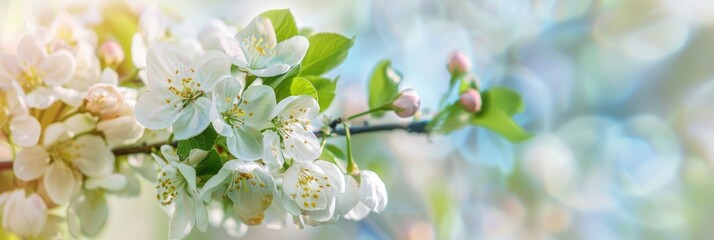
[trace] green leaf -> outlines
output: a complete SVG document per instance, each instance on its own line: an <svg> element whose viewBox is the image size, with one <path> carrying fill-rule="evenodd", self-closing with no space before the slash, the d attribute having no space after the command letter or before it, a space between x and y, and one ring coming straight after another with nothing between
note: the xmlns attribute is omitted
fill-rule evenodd
<svg viewBox="0 0 714 240"><path fill-rule="evenodd" d="M448 106L434 117L429 124L428 128L430 132L440 133L443 134L447 134L463 128L468 126L471 118L471 114L463 109L458 102L457 102Z"/></svg>
<svg viewBox="0 0 714 240"><path fill-rule="evenodd" d="M317 98L320 108L320 112L324 111L329 108L334 99L337 85L337 79L331 80L327 78L316 76L305 76L306 79L309 80L317 91L318 98Z"/></svg>
<svg viewBox="0 0 714 240"><path fill-rule="evenodd" d="M325 150L329 152L335 157L339 159L346 159L346 156L340 148L332 144L326 144L324 150Z"/></svg>
<svg viewBox="0 0 714 240"><path fill-rule="evenodd" d="M194 137L184 140L180 140L177 147L177 153L181 159L186 159L189 155L190 151L194 149L200 149L206 151L213 149L216 139L218 135L210 124L202 133Z"/></svg>
<svg viewBox="0 0 714 240"><path fill-rule="evenodd" d="M502 110L510 116L512 116L525 110L525 105L519 93L509 88L503 87L493 87L482 93L484 103L493 105L494 107Z"/></svg>
<svg viewBox="0 0 714 240"><path fill-rule="evenodd" d="M279 101L290 96L305 95L310 96L314 98L319 102L318 95L317 91L310 81L305 78L301 77L297 77L287 81L285 81L280 85L276 88L276 97L277 101Z"/></svg>
<svg viewBox="0 0 714 240"><path fill-rule="evenodd" d="M471 124L475 125L482 126L493 131L506 138L510 141L515 143L524 141L529 139L533 136L526 131L519 125L504 111L497 109L489 111L485 114L483 114L476 116L471 119Z"/></svg>
<svg viewBox="0 0 714 240"><path fill-rule="evenodd" d="M305 56L302 61L302 70L301 75L312 75L319 76L333 69L341 64L346 59L349 50L353 45L354 40L335 33L318 33L308 37L309 47Z"/></svg>
<svg viewBox="0 0 714 240"><path fill-rule="evenodd" d="M275 89L285 80L287 79L291 79L299 74L301 70L301 65L299 64L294 66L284 74L272 77L262 78L264 86L265 85L267 85Z"/></svg>
<svg viewBox="0 0 714 240"><path fill-rule="evenodd" d="M402 75L391 68L391 61L386 59L379 62L373 71L369 83L369 107L372 109L378 108L394 100L399 95L398 85ZM375 117L380 117L384 115L383 110L372 114Z"/></svg>
<svg viewBox="0 0 714 240"><path fill-rule="evenodd" d="M298 34L298 29L295 22L294 18L291 12L287 9L278 9L274 10L271 10L261 13L260 16L270 19L273 26L275 30L276 36L278 42L288 39Z"/></svg>
<svg viewBox="0 0 714 240"><path fill-rule="evenodd" d="M201 161L195 168L196 172L196 176L205 180L216 174L222 167L223 163L220 156L215 150L211 150L206 157L206 158Z"/></svg>

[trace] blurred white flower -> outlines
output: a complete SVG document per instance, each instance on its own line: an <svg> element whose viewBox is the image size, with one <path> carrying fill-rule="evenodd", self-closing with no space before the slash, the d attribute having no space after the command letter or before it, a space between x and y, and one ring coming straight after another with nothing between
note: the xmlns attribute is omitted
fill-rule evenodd
<svg viewBox="0 0 714 240"><path fill-rule="evenodd" d="M2 225L4 229L14 233L22 237L34 237L40 234L47 221L47 207L41 196L36 193L27 194L24 188L20 188L0 194L0 216L2 216Z"/></svg>
<svg viewBox="0 0 714 240"><path fill-rule="evenodd" d="M124 175L118 174L110 174L110 175L94 178L87 179L85 183L85 187L78 196L72 199L67 210L67 221L70 232L74 237L78 238L82 236L96 236L102 229L107 222L108 214L108 207L105 192L116 192L124 189L127 185L127 179Z"/></svg>
<svg viewBox="0 0 714 240"><path fill-rule="evenodd" d="M232 62L239 67L243 71L259 77L269 77L279 75L285 73L293 66L301 62L307 51L309 43L307 39L303 36L295 36L278 43L276 38L276 34L272 23L268 18L262 17L257 17L242 30L236 34L235 38L224 37L222 41L223 48L230 57Z"/></svg>
<svg viewBox="0 0 714 240"><path fill-rule="evenodd" d="M208 214L205 205L199 196L199 191L196 185L196 173L193 165L197 164L205 158L206 154L205 152L194 150L186 160L180 160L171 146L165 145L160 148L164 158L152 153L152 155L161 168L161 172L158 180L156 196L161 205L171 207L170 212L171 216L170 220L169 239L181 239L185 237L192 231L195 225L202 232L206 231L208 224Z"/></svg>
<svg viewBox="0 0 714 240"><path fill-rule="evenodd" d="M277 105L272 115L272 121L276 130L269 130L264 132L266 148L263 160L267 163L276 166L281 166L285 158L294 160L300 162L310 162L316 159L321 153L320 143L314 133L310 130L311 120L315 118L319 111L319 106L316 100L309 96L303 95L301 96L290 96L280 101ZM271 140L273 142L266 142Z"/></svg>
<svg viewBox="0 0 714 240"><path fill-rule="evenodd" d="M112 40L108 40L101 44L98 50L98 57L105 65L110 66L117 66L123 62L125 57L123 48L121 46L118 42Z"/></svg>
<svg viewBox="0 0 714 240"><path fill-rule="evenodd" d="M28 181L43 177L42 182L47 191L48 197L55 203L60 205L68 202L74 193L80 188L82 176L97 177L102 177L112 173L114 166L114 155L101 137L93 135L82 134L81 130L89 130L84 126L83 116L78 116L61 123L55 123L48 126L45 131L42 145L37 145L23 149L18 153L13 166L16 177L21 180ZM81 135L75 138L71 136L76 134Z"/></svg>
<svg viewBox="0 0 714 240"><path fill-rule="evenodd" d="M138 121L148 129L157 130L172 126L176 139L187 139L201 133L211 122L210 116L211 103L208 94L219 79L230 74L230 63L224 54L216 51L208 51L194 60L190 58L180 49L170 44L161 42L153 45L149 52L148 79L147 85L149 89L138 101L134 110Z"/></svg>
<svg viewBox="0 0 714 240"><path fill-rule="evenodd" d="M223 190L223 196L227 196L233 203L233 209L241 221L248 225L257 225L261 224L264 218L264 213L272 203L274 197L277 193L275 182L269 172L262 166L254 162L236 160L232 160L225 163L219 172L206 182L201 191L201 195L204 200L209 201L212 193L220 186L228 186Z"/></svg>
<svg viewBox="0 0 714 240"><path fill-rule="evenodd" d="M385 185L376 173L368 170L362 170L359 174L359 201L349 213L345 217L346 219L358 221L364 219L371 212L379 213L386 208L388 201L388 197Z"/></svg>
<svg viewBox="0 0 714 240"><path fill-rule="evenodd" d="M231 36L235 36L236 32L236 28L227 26L224 22L218 19L210 19L200 30L198 35L198 39L205 50L223 50L223 47L221 43L222 39Z"/></svg>
<svg viewBox="0 0 714 240"><path fill-rule="evenodd" d="M13 80L18 82L20 87L18 94L29 107L44 109L48 107L56 101L61 98L60 94L55 90L60 88L65 83L69 81L76 68L76 63L74 58L70 52L61 50L48 54L47 49L31 35L25 35L19 42L17 50L17 56L6 54L2 54L0 68L0 86L9 86Z"/></svg>

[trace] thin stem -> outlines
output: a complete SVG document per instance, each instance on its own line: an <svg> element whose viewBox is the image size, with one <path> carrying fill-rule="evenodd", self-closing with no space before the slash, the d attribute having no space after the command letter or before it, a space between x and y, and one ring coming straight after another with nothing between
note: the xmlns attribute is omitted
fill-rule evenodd
<svg viewBox="0 0 714 240"><path fill-rule="evenodd" d="M370 114L387 110L386 105L384 106L368 110L351 116L346 119L348 120L353 120L359 117Z"/></svg>

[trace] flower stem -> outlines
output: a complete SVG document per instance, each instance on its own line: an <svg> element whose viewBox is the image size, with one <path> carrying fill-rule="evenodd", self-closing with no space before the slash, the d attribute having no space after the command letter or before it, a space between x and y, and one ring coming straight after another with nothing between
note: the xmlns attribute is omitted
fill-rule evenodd
<svg viewBox="0 0 714 240"><path fill-rule="evenodd" d="M353 120L359 117L370 114L374 113L388 110L388 105L385 105L383 106L365 111L348 117L347 119L349 120Z"/></svg>
<svg viewBox="0 0 714 240"><path fill-rule="evenodd" d="M348 174L352 174L358 172L359 170L357 165L354 161L352 153L351 139L350 128L348 124L349 123L343 123L343 124L345 130L347 157L347 169L346 169Z"/></svg>

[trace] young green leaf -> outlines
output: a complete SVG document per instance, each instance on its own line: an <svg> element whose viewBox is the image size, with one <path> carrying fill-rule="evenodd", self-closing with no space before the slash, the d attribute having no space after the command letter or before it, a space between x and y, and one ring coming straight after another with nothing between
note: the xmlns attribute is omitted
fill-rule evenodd
<svg viewBox="0 0 714 240"><path fill-rule="evenodd" d="M378 108L394 100L399 95L398 85L402 75L392 69L390 60L385 59L379 62L373 71L369 83L369 97L368 102L371 109ZM371 114L375 117L381 117L385 113L381 111Z"/></svg>
<svg viewBox="0 0 714 240"><path fill-rule="evenodd" d="M465 111L458 102L448 106L434 117L429 124L428 128L430 132L446 134L456 131L465 127L469 125L471 114Z"/></svg>
<svg viewBox="0 0 714 240"><path fill-rule="evenodd" d="M483 98L485 102L491 102L495 107L500 109L506 112L510 117L525 110L525 105L519 93L509 88L503 87L493 87L482 93Z"/></svg>
<svg viewBox="0 0 714 240"><path fill-rule="evenodd" d="M192 149L200 149L206 151L213 149L217 136L217 134L210 124L202 133L194 137L184 140L179 141L177 148L177 153L181 159L186 159Z"/></svg>
<svg viewBox="0 0 714 240"><path fill-rule="evenodd" d="M346 58L348 54L348 50L353 46L353 40L339 34L333 33L317 33L309 37L309 47L305 56L301 63L302 67L301 75L312 75L319 76L333 69L341 64Z"/></svg>
<svg viewBox="0 0 714 240"><path fill-rule="evenodd" d="M335 92L337 84L337 79L331 80L327 78L316 76L305 76L306 79L309 80L317 91L318 99L317 97L321 112L327 109L331 104L335 96Z"/></svg>
<svg viewBox="0 0 714 240"><path fill-rule="evenodd" d="M318 95L317 91L310 81L305 78L301 77L297 77L287 81L283 81L283 83L276 88L276 96L277 102L289 96L306 95L310 96L314 98L319 102Z"/></svg>
<svg viewBox="0 0 714 240"><path fill-rule="evenodd" d="M278 42L288 39L298 34L298 29L295 22L294 18L291 12L287 9L278 9L274 10L271 10L261 13L260 16L270 19L273 26L275 30L276 36Z"/></svg>

